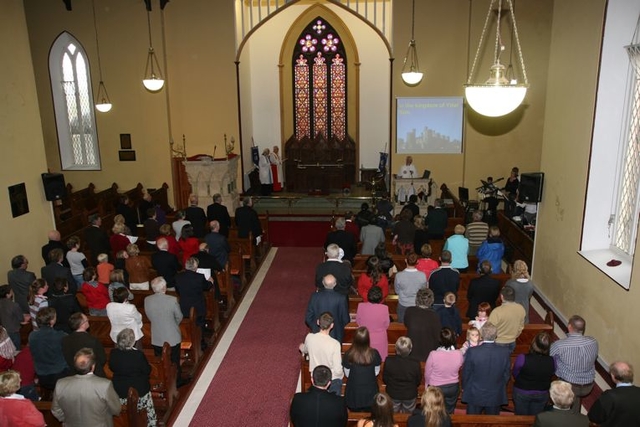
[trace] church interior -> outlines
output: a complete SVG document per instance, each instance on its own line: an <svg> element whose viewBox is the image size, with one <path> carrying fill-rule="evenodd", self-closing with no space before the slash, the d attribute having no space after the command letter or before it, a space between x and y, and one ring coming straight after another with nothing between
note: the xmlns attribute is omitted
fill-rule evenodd
<svg viewBox="0 0 640 427"><path fill-rule="evenodd" d="M39 253L48 231L55 228L53 203L46 200L41 173L63 173L66 183L80 190L92 183L98 192L116 185L127 190L140 184L153 189L168 183L168 205L184 209L189 190L178 191L181 161L203 155L222 160L230 154L238 159L232 192L243 193L251 189L252 149L279 147L282 154L301 140L293 61L300 36L318 18L338 33L344 49L346 69L342 123L330 122L326 126L342 127L341 144L348 145L349 156L327 157L327 162L344 162L338 170L345 176L319 175L302 185L286 161L287 195L331 182L331 189L354 186L361 180L361 170L377 169L381 152L388 152L386 186L405 161L406 154L397 152L396 103L399 98L462 97L490 0L416 0L414 13L411 0L172 0L0 0L0 32L3 36L0 99L0 134L4 151L2 183L10 188L0 213L6 242L0 253L8 270L10 258L22 252L37 272L43 264ZM575 313L587 319L587 333L599 342L599 363L605 368L615 360L625 360L640 367L640 340L622 326L634 321L633 311L640 302L640 279L635 273L636 228L626 253L609 251L609 216L616 207L617 157L608 159L606 146L596 146L595 139L619 139L622 100L607 98L602 81L608 59L606 48L607 30L617 26L624 33L621 48L632 42L640 8L633 0L516 0L515 8L529 86L523 105L503 117L485 117L465 105L459 153L412 154L417 171L429 170L437 184L474 189L485 177L506 178L514 165L522 172L544 172L544 188L538 210L531 271L538 296L562 324ZM97 167L68 166L57 108L51 58L61 37L72 36L86 56L93 99L98 99L98 82L103 81L113 108L107 113L92 111L98 149ZM403 61L413 32L424 78L417 86L405 85L402 79ZM152 93L141 84L151 43L165 82L163 89ZM27 212L15 218L11 210L10 187L25 183ZM477 66L480 79L486 78L491 62L492 37ZM504 61L517 53L506 31ZM602 261L621 260L622 278ZM312 168L323 160L312 156L311 160L289 159ZM610 79L624 86L627 65ZM602 248L598 261L585 252ZM332 145L327 137L320 143Z"/></svg>

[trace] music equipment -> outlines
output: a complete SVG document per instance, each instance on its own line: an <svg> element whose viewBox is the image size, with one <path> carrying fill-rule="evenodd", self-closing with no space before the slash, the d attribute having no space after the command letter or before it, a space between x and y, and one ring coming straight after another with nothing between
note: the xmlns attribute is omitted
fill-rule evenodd
<svg viewBox="0 0 640 427"><path fill-rule="evenodd" d="M54 201L58 200L67 195L67 188L66 190L64 175L60 173L41 173L45 193L46 201Z"/></svg>

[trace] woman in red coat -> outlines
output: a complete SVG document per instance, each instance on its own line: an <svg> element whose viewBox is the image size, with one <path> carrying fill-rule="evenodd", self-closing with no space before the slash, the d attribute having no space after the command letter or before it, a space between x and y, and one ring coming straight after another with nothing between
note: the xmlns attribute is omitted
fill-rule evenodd
<svg viewBox="0 0 640 427"><path fill-rule="evenodd" d="M198 253L200 241L194 236L194 232L193 228L191 224L187 224L182 227L181 237L178 243L181 249L182 253L182 264L186 266L186 260Z"/></svg>

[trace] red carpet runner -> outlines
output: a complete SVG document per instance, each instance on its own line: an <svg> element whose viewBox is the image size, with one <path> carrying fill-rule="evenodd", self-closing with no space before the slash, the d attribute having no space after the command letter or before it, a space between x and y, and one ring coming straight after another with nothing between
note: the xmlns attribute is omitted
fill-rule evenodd
<svg viewBox="0 0 640 427"><path fill-rule="evenodd" d="M292 393L295 389L300 369L298 347L304 338L307 329L304 323L304 316L308 300L314 288L313 284L315 267L323 259L320 247L310 248L278 248L275 258L246 316L191 422L190 426L266 426L275 427L287 425L289 404Z"/></svg>

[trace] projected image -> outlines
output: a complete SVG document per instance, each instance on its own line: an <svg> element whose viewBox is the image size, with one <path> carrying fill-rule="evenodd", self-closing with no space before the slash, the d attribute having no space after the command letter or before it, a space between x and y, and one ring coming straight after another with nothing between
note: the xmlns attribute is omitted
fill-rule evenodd
<svg viewBox="0 0 640 427"><path fill-rule="evenodd" d="M463 101L462 97L431 97L427 98L397 98L397 138L396 153L426 153L430 154L449 153L462 153Z"/></svg>

